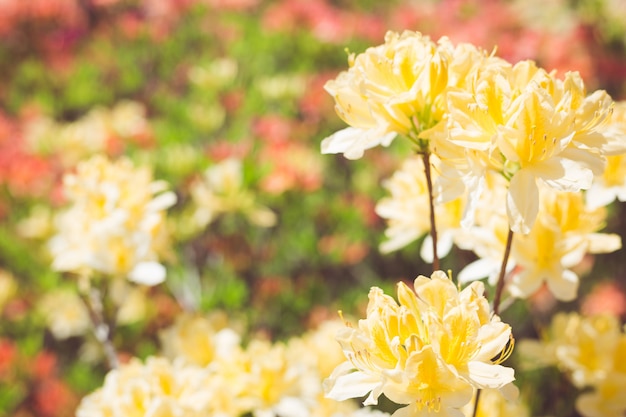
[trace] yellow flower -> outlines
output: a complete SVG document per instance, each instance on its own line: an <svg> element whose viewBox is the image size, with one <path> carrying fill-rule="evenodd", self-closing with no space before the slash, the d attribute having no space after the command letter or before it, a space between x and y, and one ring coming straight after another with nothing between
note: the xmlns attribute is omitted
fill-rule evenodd
<svg viewBox="0 0 626 417"><path fill-rule="evenodd" d="M626 412L626 373L620 373L612 372L591 391L581 394L576 400L576 409L583 417L608 417L623 416Z"/></svg>
<svg viewBox="0 0 626 417"><path fill-rule="evenodd" d="M376 213L387 220L388 225L385 234L388 239L380 245L380 250L385 253L391 252L402 248L430 231L429 212L429 197L422 159L417 157L411 157L404 162L400 170L394 173L392 177L382 185L392 194L380 200L376 206ZM452 248L455 231L459 229L464 206L462 197L451 201L435 205L435 216L437 224L438 240L438 254L443 257L447 255ZM427 262L432 262L432 240L428 235L423 243L421 251L422 257ZM431 159L433 166L437 166L438 161L434 154ZM433 174L438 170L434 169Z"/></svg>
<svg viewBox="0 0 626 417"><path fill-rule="evenodd" d="M601 131L608 139L608 143L604 150L607 157L607 165L604 171L594 177L594 181L591 187L587 192L587 204L591 207L599 207L608 205L616 199L620 201L626 201L626 142L624 139L626 136L626 101L616 102L613 108L613 113L609 122L602 127Z"/></svg>
<svg viewBox="0 0 626 417"><path fill-rule="evenodd" d="M255 202L254 194L245 188L243 182L243 168L240 160L230 158L208 168L201 179L192 184L190 190L192 198L195 204L195 210L193 214L193 219L198 227L204 227L214 220L218 215L226 213L239 212L243 214L254 224L261 227L272 227L276 222L276 215L270 209Z"/></svg>
<svg viewBox="0 0 626 417"><path fill-rule="evenodd" d="M359 159L365 150L381 144L388 146L397 134L405 135L417 140L421 132L432 127L443 119L445 108L445 94L450 87L459 87L465 84L479 66L489 59L486 53L469 44L454 45L446 38L441 38L437 43L417 32L406 31L401 34L388 31L383 45L369 48L363 53L349 56L350 68L326 84L325 89L334 97L337 113L350 127L333 134L322 142L322 153L343 153L348 159Z"/></svg>
<svg viewBox="0 0 626 417"><path fill-rule="evenodd" d="M576 298L579 280L577 275L569 269L578 264L586 253L607 253L621 248L621 238L614 234L595 233L604 227L606 212L603 208L593 210L586 207L582 193L561 192L550 189L542 189L539 218L528 235L515 235L513 243L512 254L515 264L522 268L521 272L514 274L508 288L514 296L526 297L534 293L544 281L557 299L568 301Z"/></svg>
<svg viewBox="0 0 626 417"><path fill-rule="evenodd" d="M287 345L279 343L272 344L266 340L253 339L244 351L240 351L227 358L220 358L209 366L215 374L214 386L220 392L218 401L223 404L214 407L216 415L243 415L250 411L254 415L272 417L280 416L295 417L309 414L310 405L315 404L321 382L319 376L316 372L311 373L309 367L297 361L291 361ZM238 411L225 414L220 413L228 412L229 408ZM313 391L308 393L307 388Z"/></svg>
<svg viewBox="0 0 626 417"><path fill-rule="evenodd" d="M62 289L57 289L46 293L39 303L39 311L44 315L47 325L54 337L60 340L75 336L81 336L86 334L91 328L91 323L87 309L82 301L74 291Z"/></svg>
<svg viewBox="0 0 626 417"><path fill-rule="evenodd" d="M585 417L598 417L621 416L626 412L626 366L624 359L626 352L626 335L620 325L619 318L610 315L582 316L576 313L559 313L554 317L550 327L545 333L541 341L527 340L521 342L520 350L532 364L543 366L555 365L564 371L578 388L585 389L576 402L576 410Z"/></svg>
<svg viewBox="0 0 626 417"><path fill-rule="evenodd" d="M107 151L111 137L122 141L138 137L147 134L149 130L145 107L140 103L124 99L111 108L95 107L83 116L75 121L67 123L59 123L46 116L39 117L27 123L25 135L30 148L43 153L54 153L66 167L73 167L82 160Z"/></svg>
<svg viewBox="0 0 626 417"><path fill-rule="evenodd" d="M499 275L509 230L508 220L504 203L507 191L507 181L500 175L488 170L484 179L485 186L474 205L472 213L474 218L474 224L469 227L465 227L456 231L454 238L455 243L459 248L472 251L478 256L477 260L466 265L458 274L459 283L465 283L486 277L491 285L495 285ZM507 273L515 268L515 260L511 256L507 264Z"/></svg>
<svg viewBox="0 0 626 417"><path fill-rule="evenodd" d="M358 328L346 327L336 335L348 360L337 367L325 384L328 397L338 400L360 397L369 393L364 405L376 404L379 396L384 393L392 401L409 406L398 411L395 415L418 415L436 412L458 415L458 409L470 401L474 388L501 388L513 381L513 370L499 365L510 353L511 330L509 326L501 322L499 317L490 314L487 300L483 296L484 286L476 281L460 292L442 271L436 271L431 278L420 276L415 280L414 291L402 282L398 284L398 302L375 287L370 291L367 318L359 321Z"/></svg>
<svg viewBox="0 0 626 417"><path fill-rule="evenodd" d="M162 358L150 357L143 363L134 357L129 363L107 373L102 387L83 398L76 411L76 417L117 417L140 416L187 417L199 417L209 414L209 406L215 395L206 389L209 378L208 370L199 367L185 366L180 363L172 363Z"/></svg>
<svg viewBox="0 0 626 417"><path fill-rule="evenodd" d="M209 317L185 313L178 316L174 324L170 327L160 332L159 336L163 349L164 355L172 360L178 358L195 365L206 366L218 357L226 357L239 347L240 339L239 335L233 330L224 326L216 315Z"/></svg>
<svg viewBox="0 0 626 417"><path fill-rule="evenodd" d="M159 252L163 252L167 239L165 232L165 210L176 202L175 193L165 191L166 183L153 180L150 170L145 168L134 168L130 160L124 158L112 163L100 155L78 164L75 174L67 174L64 179L64 191L72 206L56 218L58 234L50 240L50 249L54 258L53 268L57 270L84 273L98 272L116 277L127 277L132 281L152 286L163 281L165 277L165 269L157 260Z"/></svg>
<svg viewBox="0 0 626 417"><path fill-rule="evenodd" d="M472 152L480 152L484 156L468 159L477 161L456 176L468 175L481 178L486 170L494 170L501 173L510 180L506 205L511 231L529 233L536 219L539 208L539 181L561 191L577 191L590 188L594 173L602 171L604 164L602 153L606 146L607 140L600 130L611 114L611 99L604 91L598 91L586 97L583 83L577 73L567 73L563 79L558 79L530 61L523 61L512 67L494 66L479 73L472 85L468 89L448 93L448 118L444 127L438 125L432 133L436 136L446 136L453 143ZM457 151L459 160L464 155Z"/></svg>

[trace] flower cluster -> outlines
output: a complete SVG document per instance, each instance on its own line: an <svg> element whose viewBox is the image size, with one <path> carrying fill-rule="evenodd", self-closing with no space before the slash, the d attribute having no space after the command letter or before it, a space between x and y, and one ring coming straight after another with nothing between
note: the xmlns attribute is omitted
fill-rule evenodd
<svg viewBox="0 0 626 417"><path fill-rule="evenodd" d="M579 396L576 402L576 408L584 417L606 417L622 415L626 412L626 367L623 359L626 354L626 336L616 316L609 315L581 316L576 313L560 313L554 317L551 326L544 336L543 341L523 340L520 344L520 352L533 365L552 365L557 366L566 372L576 387L590 389Z"/></svg>
<svg viewBox="0 0 626 417"><path fill-rule="evenodd" d="M193 220L197 227L202 228L210 223L220 214L237 212L246 216L253 224L263 227L272 227L276 221L276 215L270 209L255 202L254 194L245 187L243 179L243 169L242 162L235 158L229 158L208 168L202 177L191 185L190 192L196 208L192 216Z"/></svg>
<svg viewBox="0 0 626 417"><path fill-rule="evenodd" d="M118 278L126 277L132 281L148 285L154 285L164 281L165 269L158 261L158 254L166 249L165 210L177 201L174 193L166 191L167 185L163 182L153 180L150 170L143 168L135 168L127 158L112 162L99 155L79 164L75 173L66 175L64 179L64 190L72 206L56 218L58 233L50 240L50 249L54 258L53 268L59 271L68 271L81 274L99 273Z"/></svg>
<svg viewBox="0 0 626 417"><path fill-rule="evenodd" d="M143 363L136 359L107 374L103 387L84 398L77 411L77 416L101 416L120 417L130 415L199 416L203 415L273 417L367 417L388 417L388 414L373 410L359 408L355 402L338 402L324 398L322 390L322 378L343 359L340 346L327 344L342 322L325 322L319 329L289 340L285 343L273 343L254 337L245 348L240 345L237 333L219 315L210 317L183 315L173 326L162 333L168 357L150 357Z"/></svg>
<svg viewBox="0 0 626 417"><path fill-rule="evenodd" d="M409 138L428 159L409 158L385 185L391 194L378 203L376 212L388 221L387 240L380 246L383 252L397 250L431 231L433 221L427 218L429 200L434 202L434 223L438 233L437 252L444 257L455 242L462 249L472 250L481 258L458 275L463 282L488 276L495 283L507 245L513 245L507 272L518 266L508 288L515 297L528 297L545 281L558 299L571 300L577 295L578 277L571 269L588 253L606 253L620 249L621 243L619 236L596 233L604 227L605 211L601 206L621 195L621 162L625 153L623 110L621 104L615 105L605 90L587 94L582 78L576 72L568 72L561 79L539 67L532 61L522 61L514 65L467 44L453 45L444 37L437 44L419 33L407 32L400 34L388 32L384 45L367 49L364 53L350 56L350 68L325 86L335 99L337 114L351 126L326 138L322 143L322 153L343 153L348 158L361 158L365 149L381 144L387 146L397 134ZM432 237L427 236L422 247L422 258L433 261ZM579 191L588 189L587 201ZM432 190L428 188L429 172L433 183ZM516 234L508 243L509 230Z"/></svg>
<svg viewBox="0 0 626 417"><path fill-rule="evenodd" d="M30 150L37 154L52 154L58 157L64 167L74 167L79 161L100 153L116 154L121 151L126 142L133 141L140 143L146 141L150 136L150 131L146 115L146 110L142 104L132 101L121 101L111 108L99 107L91 110L81 118L69 123L59 123L50 117L44 116L35 117L27 121L25 128L25 140Z"/></svg>
<svg viewBox="0 0 626 417"><path fill-rule="evenodd" d="M611 114L612 100L605 91L598 91L587 95L584 83L577 73L569 72L561 79L541 68L531 61L522 61L514 65L467 44L453 45L444 37L436 43L417 32L387 32L384 45L367 49L364 53L350 56L350 68L326 84L326 89L335 99L337 113L349 126L322 141L322 153L342 153L349 158L360 158L365 150L377 145L388 145L397 134L405 136L417 143L419 152L432 152L441 159L440 201L450 201L466 191L472 201L480 197L487 171L497 172L509 180L505 201L510 229L527 235L536 220L539 208L539 182L559 191L577 191L590 188L594 175L602 172L605 164L604 153L619 147L623 153L623 145L617 145L600 130Z"/></svg>
<svg viewBox="0 0 626 417"><path fill-rule="evenodd" d="M364 405L377 404L378 397L383 394L396 403L409 405L398 410L393 416L443 415L463 416L459 409L470 402L475 389L490 388L504 389L514 380L514 370L500 365L511 353L513 342L510 326L500 321L499 317L491 314L488 302L483 295L484 285L477 281L460 291L442 271L436 271L431 278L420 276L415 280L414 291L402 282L398 284L398 302L375 286L370 292L366 318L359 321L357 329L348 325L336 335L348 360L337 367L326 383L327 395L336 400L360 397L369 393Z"/></svg>
<svg viewBox="0 0 626 417"><path fill-rule="evenodd" d="M580 263L586 254L609 253L621 248L621 240L618 235L597 232L604 228L607 212L604 207L592 208L587 204L584 196L580 193L556 191L542 185L538 218L528 234L518 234L513 237L512 246L508 267L510 278L508 289L513 296L525 298L531 295L545 282L553 295L559 300L570 301L578 295L579 276L571 269ZM473 251L480 259L467 265L459 274L459 280L463 282L488 277L491 284L495 284L505 250L508 222L503 206L494 206L493 201L506 191L499 183L505 182L500 178L493 176L476 209L476 223L466 231L457 229L454 238L457 245L461 248Z"/></svg>
<svg viewBox="0 0 626 417"><path fill-rule="evenodd" d="M76 417L125 416L131 415L146 416L150 415L159 416L181 416L188 417L205 415L211 398L209 394L203 394L203 387L206 383L208 376L207 370L196 367L185 366L179 363L171 363L165 359L153 357L147 359L145 365L138 360L134 360L116 370L111 371L106 377L102 388L83 398L76 412Z"/></svg>
<svg viewBox="0 0 626 417"><path fill-rule="evenodd" d="M447 38L443 38L437 43L419 33L407 31L401 34L387 32L384 45L367 49L364 53L358 55L350 54L350 70L340 73L337 78L326 83L325 88L334 98L338 115L350 126L326 138L322 143L322 153L343 153L348 159L359 159L366 149L379 145L388 146L398 134L418 140L421 132L434 126L442 120L446 105L446 93L448 89L463 86L467 80L472 79L480 67L502 62L469 44L453 45Z"/></svg>
<svg viewBox="0 0 626 417"><path fill-rule="evenodd" d="M380 247L381 251L386 253L400 249L430 231L431 227L428 217L424 215L424 208L428 207L429 195L422 158L411 157L406 159L400 169L394 173L392 177L384 182L383 186L389 191L390 195L380 200L376 206L376 213L387 221L388 226L385 234L388 239ZM442 257L447 255L452 247L456 231L460 228L466 200L462 196L436 206L436 228L440 231L438 253ZM422 244L421 253L423 259L428 262L432 262L432 243L428 235ZM431 160L435 173L439 161L434 156Z"/></svg>

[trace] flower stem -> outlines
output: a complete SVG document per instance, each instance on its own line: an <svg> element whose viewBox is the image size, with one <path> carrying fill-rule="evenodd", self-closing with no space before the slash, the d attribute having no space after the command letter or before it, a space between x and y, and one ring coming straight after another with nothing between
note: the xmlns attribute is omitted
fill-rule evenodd
<svg viewBox="0 0 626 417"><path fill-rule="evenodd" d="M104 312L104 308L100 291L88 283L85 285L79 285L79 293L88 311L92 323L94 327L94 334L97 340L102 346L109 365L109 369L114 369L119 367L119 361L117 353L112 341L112 327L107 322Z"/></svg>
<svg viewBox="0 0 626 417"><path fill-rule="evenodd" d="M477 389L476 395L474 399L474 405L472 415L472 417L476 417L477 416L479 400L480 399L481 389Z"/></svg>
<svg viewBox="0 0 626 417"><path fill-rule="evenodd" d="M432 239L433 251L433 271L436 271L440 269L438 253L437 252L437 233L435 219L434 200L432 178L431 173L430 156L430 152L427 150L422 153L423 161L429 197L430 221L430 234Z"/></svg>
<svg viewBox="0 0 626 417"><path fill-rule="evenodd" d="M509 258L512 245L513 235L513 231L509 229L507 237L506 245L499 276L496 286L496 289L493 304L493 310L495 315L499 314L499 310L500 304L505 282L506 270L508 259Z"/></svg>

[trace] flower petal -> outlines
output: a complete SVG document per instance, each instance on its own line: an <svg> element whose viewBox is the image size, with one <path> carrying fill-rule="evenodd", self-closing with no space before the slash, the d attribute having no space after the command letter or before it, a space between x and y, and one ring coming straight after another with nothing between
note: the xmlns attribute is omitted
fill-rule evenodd
<svg viewBox="0 0 626 417"><path fill-rule="evenodd" d="M516 233L528 234L536 219L539 208L539 192L534 174L524 169L520 169L513 177L510 182L507 198L507 213L511 230Z"/></svg>
<svg viewBox="0 0 626 417"><path fill-rule="evenodd" d="M164 266L157 262L149 262L140 262L131 270L128 276L128 279L133 282L149 286L153 286L161 283L165 280L166 274L166 270Z"/></svg>
<svg viewBox="0 0 626 417"><path fill-rule="evenodd" d="M548 288L558 300L565 301L571 301L576 299L579 282L578 276L573 272L569 270L564 270L560 276L552 276L547 281Z"/></svg>
<svg viewBox="0 0 626 417"><path fill-rule="evenodd" d="M395 132L387 133L382 129L365 129L349 127L336 132L322 141L321 146L321 152L324 154L332 154L343 153L347 159L357 159L361 158L366 150L381 144L387 147L396 135Z"/></svg>
<svg viewBox="0 0 626 417"><path fill-rule="evenodd" d="M529 168L537 178L541 178L546 184L555 189L562 191L569 191L574 192L590 188L593 180L593 173L589 166L591 163L595 167L597 163L596 159L589 159L588 163L561 157L553 157ZM588 153L579 152L587 156Z"/></svg>
<svg viewBox="0 0 626 417"><path fill-rule="evenodd" d="M503 366L476 361L472 361L468 363L469 377L476 387L481 388L499 388L515 380L514 374L514 370Z"/></svg>
<svg viewBox="0 0 626 417"><path fill-rule="evenodd" d="M324 388L326 392L326 397L337 401L341 401L353 398L359 398L364 396L370 393L363 405L372 405L377 404L377 397L381 394L382 382L380 376L369 375L363 372L357 371L333 377L333 375L324 381ZM341 370L342 364L334 371ZM348 361L343 364L351 365Z"/></svg>

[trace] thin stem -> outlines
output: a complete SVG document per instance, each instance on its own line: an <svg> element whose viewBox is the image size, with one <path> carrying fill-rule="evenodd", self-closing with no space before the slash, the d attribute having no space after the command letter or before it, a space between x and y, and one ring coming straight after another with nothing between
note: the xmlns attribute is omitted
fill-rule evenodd
<svg viewBox="0 0 626 417"><path fill-rule="evenodd" d="M433 270L435 271L440 269L439 263L439 259L437 251L437 233L435 219L434 200L432 179L431 172L430 158L430 154L427 150L422 153L423 161L424 166L429 197L430 221L430 234L432 239L433 253Z"/></svg>
<svg viewBox="0 0 626 417"><path fill-rule="evenodd" d="M119 361L117 353L112 341L112 328L107 322L105 318L103 305L100 291L87 283L87 288L79 289L79 293L88 311L92 323L94 327L94 334L97 340L102 346L109 365L109 369L114 369L119 367Z"/></svg>
<svg viewBox="0 0 626 417"><path fill-rule="evenodd" d="M512 245L513 235L513 231L509 229L507 237L506 245L499 276L496 287L496 290L493 303L493 310L495 315L499 314L500 304L505 282L506 270L508 259L509 258Z"/></svg>
<svg viewBox="0 0 626 417"><path fill-rule="evenodd" d="M472 414L472 417L476 417L477 415L479 400L481 392L481 389L477 389L476 395L474 399L474 406Z"/></svg>

